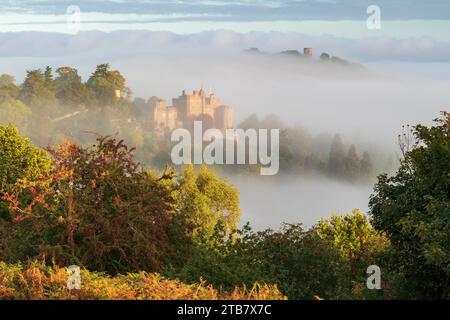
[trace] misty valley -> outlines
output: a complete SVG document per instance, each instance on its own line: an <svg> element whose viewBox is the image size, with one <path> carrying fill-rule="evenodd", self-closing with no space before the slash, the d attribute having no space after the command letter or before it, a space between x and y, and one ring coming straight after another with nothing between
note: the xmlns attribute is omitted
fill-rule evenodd
<svg viewBox="0 0 450 320"><path fill-rule="evenodd" d="M325 36L313 37L287 32L254 32L244 33L222 30L180 35L167 32L124 30L107 32L87 31L74 34L42 33L38 42L33 32L0 33L0 299L158 300L319 300L450 299L449 192L450 145L449 140L449 64L390 62L373 58L386 55L385 42L376 42L378 51L367 53L367 42ZM408 50L426 47L427 41L405 43L387 42L395 59ZM179 314L213 314L211 307L193 307L184 301Z"/></svg>
<svg viewBox="0 0 450 320"><path fill-rule="evenodd" d="M54 75L52 68L29 70L22 84L16 84L12 75L1 75L0 80L3 97L0 107L1 123L5 124L12 123L38 146L44 147L62 143L69 140L87 146L94 141L97 135L113 135L135 149L134 156L143 169L151 167L162 169L169 164L176 167L191 163L199 165L203 162L215 168L220 175L236 182L240 187L243 210L243 221L249 221L256 226L277 228L281 222L300 220L311 225L318 219L332 214L349 212L355 208L366 210L368 197L377 174L383 172L393 172L398 165L398 155L357 139L353 143L338 133L324 132L314 135L305 127L299 124L287 125L274 113L261 117L253 113L236 125L237 129L233 135L237 140L233 142L227 128L232 126L234 114L230 112L225 122L209 117L203 109L199 111L191 110L192 116L182 124L185 128L192 128L192 139L184 139L186 133L190 136L188 129L178 135L176 128L183 116L173 117L175 107L167 107L161 99L156 97L131 99L131 90L126 85L126 80L120 71L110 69L109 65L101 64L85 83L74 67L58 67ZM279 154L274 165L271 157L264 164L257 161L261 147L256 144L261 138L255 130L271 132L278 129L277 137L269 133L265 149L278 148L266 154ZM182 99L191 99L192 106L197 98L220 102L219 97L212 93L206 94L202 89L190 95L183 91L182 95L174 100L175 105L182 103ZM222 128L211 132L220 135L206 138L212 143L201 146L198 141L202 133L195 135L200 125L207 134L209 128ZM254 179L255 175L263 174L264 170L279 175L273 179ZM296 203L297 212L287 212L283 208L286 203ZM116 87L108 88L96 79L106 77ZM212 161L199 160L198 153L204 154L209 149ZM179 161L174 161L173 154L182 156ZM322 198L313 201L315 194L321 194ZM264 169L268 165L274 168ZM240 109L234 108L235 114ZM243 151L239 155L235 151Z"/></svg>

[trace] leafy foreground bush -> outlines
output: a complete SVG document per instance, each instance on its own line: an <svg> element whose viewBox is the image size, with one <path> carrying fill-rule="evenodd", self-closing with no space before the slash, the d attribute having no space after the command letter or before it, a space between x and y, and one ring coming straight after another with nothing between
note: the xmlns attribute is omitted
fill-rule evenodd
<svg viewBox="0 0 450 320"><path fill-rule="evenodd" d="M192 283L201 277L214 286L231 290L236 286L250 286L254 283L267 283L276 284L280 291L290 299L312 299L315 295L327 299L379 299L388 297L388 284L383 282L383 290L373 291L366 289L367 267L372 264L383 266L380 254L388 245L387 239L372 228L366 215L355 209L352 214L324 219L318 224L307 230L301 224L286 224L279 230L267 230L254 233L248 224L241 230L228 234L218 227L215 234L196 245L191 257L181 270L166 273L170 278L178 278L187 283Z"/></svg>
<svg viewBox="0 0 450 320"><path fill-rule="evenodd" d="M13 299L25 300L55 299L70 300L82 299L121 300L174 300L178 299L199 300L215 300L220 299L243 300L281 300L286 299L278 290L276 286L255 284L252 289L242 288L236 288L231 292L222 292L203 282L189 285L177 280L168 280L158 274L142 272L110 277L103 273L91 272L87 270L81 270L81 290L68 290L67 285L68 276L67 268L49 267L37 262L30 263L26 266L19 264L7 264L0 261L0 300Z"/></svg>
<svg viewBox="0 0 450 320"><path fill-rule="evenodd" d="M29 141L19 135L13 127L4 128L0 125L0 142L6 140L5 144L0 144L0 260L10 263L46 258L48 264L53 262L61 267L76 264L94 271L107 272L111 274L145 271L150 272L161 272L168 265L182 265L190 252L191 241L199 233L212 233L216 224L220 221L230 230L236 228L240 213L238 191L204 166L197 171L188 166L182 174L177 175L167 168L161 176L154 172L146 171L134 160L133 149L128 148L123 142L110 137L99 137L93 146L85 148L69 142L42 152L43 159L49 162L44 168L32 166L38 161L23 152L9 152L22 145L28 146ZM4 178L1 174L16 171L14 176ZM15 158L31 157L30 163ZM1 131L11 132L2 140Z"/></svg>
<svg viewBox="0 0 450 320"><path fill-rule="evenodd" d="M403 158L396 174L390 177L386 175L380 175L369 204L374 227L387 234L393 246L389 252L390 266L396 276L397 297L411 299L450 299L450 163L450 113L444 111L442 116L435 120L435 125L430 127L419 125L399 137Z"/></svg>

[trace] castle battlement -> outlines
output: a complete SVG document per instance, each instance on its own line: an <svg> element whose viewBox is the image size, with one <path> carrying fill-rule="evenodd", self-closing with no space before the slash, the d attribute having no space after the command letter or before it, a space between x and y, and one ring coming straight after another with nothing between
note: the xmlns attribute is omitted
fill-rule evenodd
<svg viewBox="0 0 450 320"><path fill-rule="evenodd" d="M229 128L233 128L233 107L221 104L220 99L213 94L205 94L204 89L194 90L191 94L187 94L184 89L181 95L172 99L172 106L166 106L166 101L157 97L151 97L147 102L148 109L150 114L147 122L155 131L161 131L172 130L176 128L181 128L192 129L194 121L202 120L204 128L215 128L224 131Z"/></svg>

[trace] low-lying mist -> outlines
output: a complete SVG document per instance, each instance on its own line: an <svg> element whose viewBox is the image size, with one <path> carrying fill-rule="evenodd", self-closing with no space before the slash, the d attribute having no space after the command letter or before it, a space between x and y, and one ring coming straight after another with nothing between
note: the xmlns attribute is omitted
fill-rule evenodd
<svg viewBox="0 0 450 320"><path fill-rule="evenodd" d="M357 139L386 147L391 150L395 149L396 137L403 124L428 123L449 105L450 95L448 90L450 78L433 79L426 71L426 63L409 64L405 76L398 67L401 63L378 63L363 70L310 62L303 59L266 55L243 54L242 49L248 44L260 44L272 53L293 49L301 50L311 43L289 43L288 39L300 40L295 34L267 34L268 44L262 44L262 35L241 37L233 33L218 32L212 37L210 33L194 35L175 36L164 33L146 33L130 31L110 34L92 32L82 33L75 38L65 35L41 34L22 34L9 42L14 46L0 56L0 73L12 73L20 82L23 78L25 69L43 68L46 64L55 68L66 65L77 67L81 75L86 79L98 64L108 62L112 68L120 70L127 79L127 83L136 97L148 98L154 95L167 100L171 105L171 98L178 96L183 89L192 90L202 87L207 91L212 90L226 104L234 106L236 123L253 113L263 116L274 112L286 123L299 123L315 134L323 131L340 133L352 140ZM321 41L319 50L315 48L313 60L317 60L322 51L326 51L326 42ZM327 51L331 54L350 60L354 57L341 56L349 50L343 48L340 52ZM330 46L337 51L336 39L331 39ZM10 55L14 47L18 49L16 55ZM37 46L35 54L29 47ZM361 54L362 48L358 47L357 53ZM38 37L40 45L35 44ZM46 43L45 51L41 46Z"/></svg>
<svg viewBox="0 0 450 320"><path fill-rule="evenodd" d="M212 91L226 104L235 107L235 124L254 113L261 117L270 114L277 114L286 125L300 124L316 136L324 132L330 134L341 133L347 142L362 145L367 149L392 153L397 151L397 137L403 124L428 124L450 105L450 79L445 77L435 77L425 72L426 64L420 64L415 72L415 64L409 64L408 73L402 73L398 67L402 63L379 63L357 68L319 62L318 58L322 50L314 52L314 57L310 59L275 55L279 51L308 47L309 43L292 43L287 46L286 38L278 45L270 42L271 54L251 54L241 52L245 44L218 37L219 43L202 42L200 34L197 44L193 39L180 36L165 49L164 33L159 44L154 35L151 42L146 47L141 36L134 39L131 31L122 43L119 37L116 44L121 50L111 48L111 41L98 41L96 49L85 53L70 54L60 48L59 35L53 42L48 40L47 54L43 57L30 53L24 58L19 51L15 56L3 55L0 59L0 73L12 73L18 81L22 81L25 69L43 68L48 65L54 68L67 65L77 68L85 81L97 64L108 63L123 74L134 97L148 98L155 95L167 101L167 105L185 89L189 91L202 87L206 92ZM263 179L259 177L247 178L231 177L231 182L240 189L243 212L242 221L250 220L255 228L276 227L282 222L302 222L309 225L334 212L347 212L354 208L367 210L368 197L372 189L372 184L353 185L322 177ZM337 55L345 59L352 59L332 50L329 55ZM92 34L86 33L86 42L92 38ZM335 38L332 45L336 49Z"/></svg>
<svg viewBox="0 0 450 320"><path fill-rule="evenodd" d="M240 191L242 213L241 226L248 221L255 230L263 230L268 228L277 229L283 223L301 223L306 226L310 226L316 223L322 218L330 216L334 213L339 214L350 213L353 209L357 208L364 212L368 211L368 199L373 189L372 184L353 184L327 178L323 176L285 177L272 178L240 177L234 176L229 179Z"/></svg>

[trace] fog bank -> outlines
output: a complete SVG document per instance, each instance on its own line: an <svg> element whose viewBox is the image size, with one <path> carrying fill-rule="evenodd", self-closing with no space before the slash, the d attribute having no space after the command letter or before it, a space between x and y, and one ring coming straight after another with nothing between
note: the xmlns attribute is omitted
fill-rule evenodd
<svg viewBox="0 0 450 320"><path fill-rule="evenodd" d="M368 200L373 188L371 184L355 185L319 176L314 177L304 177L276 179L262 181L258 178L245 178L233 177L229 180L240 190L242 212L241 225L249 221L253 229L262 230L267 228L278 229L282 223L302 223L306 226L310 226L316 223L322 218L330 217L333 213L340 214L349 213L356 208L367 213L368 209Z"/></svg>

